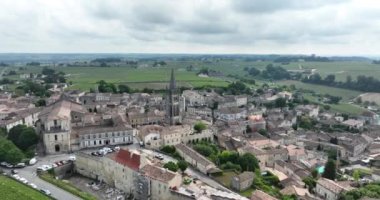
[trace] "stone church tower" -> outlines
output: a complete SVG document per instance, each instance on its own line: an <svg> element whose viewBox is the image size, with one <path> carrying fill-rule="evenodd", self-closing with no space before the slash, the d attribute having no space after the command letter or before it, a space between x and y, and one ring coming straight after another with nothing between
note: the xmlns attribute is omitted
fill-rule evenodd
<svg viewBox="0 0 380 200"><path fill-rule="evenodd" d="M166 121L169 125L174 125L182 123L182 113L184 109L184 105L183 107L184 102L176 87L176 83L174 75L174 69L172 69L171 74L171 76L165 99Z"/></svg>

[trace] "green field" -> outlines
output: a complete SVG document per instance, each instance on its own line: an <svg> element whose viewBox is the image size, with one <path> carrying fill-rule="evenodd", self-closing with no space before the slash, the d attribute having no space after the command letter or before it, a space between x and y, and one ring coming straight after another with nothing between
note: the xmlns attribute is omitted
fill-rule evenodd
<svg viewBox="0 0 380 200"><path fill-rule="evenodd" d="M144 68L136 69L124 67L82 67L61 67L59 68L54 68L58 71L62 71L66 73L68 77L68 81L74 82L72 88L75 89L89 90L90 88L94 88L97 81L103 80L117 84L127 84L134 88L142 89L143 88L164 89L167 85L170 78L170 67L160 68ZM208 78L198 77L195 72L189 72L181 68L175 68L175 77L179 86L196 87L205 85L218 86L224 86L229 85L227 81L217 78ZM28 67L27 71L22 71L22 73L40 73L43 67ZM11 78L17 78L17 76Z"/></svg>
<svg viewBox="0 0 380 200"><path fill-rule="evenodd" d="M45 200L53 199L43 194L38 191L31 188L8 177L1 175L0 176L0 199L7 200L42 200L47 199Z"/></svg>
<svg viewBox="0 0 380 200"><path fill-rule="evenodd" d="M376 78L380 77L380 65L371 64L370 60L367 62L363 61L359 62L359 61L354 62L342 61L337 61L335 62L294 62L287 65L283 65L281 66L287 69L298 69L300 65L305 68L309 68L309 69L313 68L317 69L317 73L318 73L323 77L330 74L334 74L337 81L345 81L347 76L350 75L354 79L359 75L372 76Z"/></svg>
<svg viewBox="0 0 380 200"><path fill-rule="evenodd" d="M231 182L232 177L238 175L236 172L232 171L227 171L223 172L223 174L219 176L215 176L213 177L216 181L220 183L224 186L228 188L230 188Z"/></svg>
<svg viewBox="0 0 380 200"><path fill-rule="evenodd" d="M351 90L338 88L320 85L305 83L298 81L286 80L288 81L280 81L276 82L277 84L282 85L293 85L297 88L308 90L312 90L322 95L327 94L334 96L338 96L342 97L342 102L347 102L352 99L356 97L360 94L362 93L362 92Z"/></svg>
<svg viewBox="0 0 380 200"><path fill-rule="evenodd" d="M342 103L338 104L326 104L329 105L332 111L349 114L356 115L363 113L363 112L367 110L356 105L348 103ZM319 101L317 97L313 96L309 93L302 95L311 102L326 105Z"/></svg>

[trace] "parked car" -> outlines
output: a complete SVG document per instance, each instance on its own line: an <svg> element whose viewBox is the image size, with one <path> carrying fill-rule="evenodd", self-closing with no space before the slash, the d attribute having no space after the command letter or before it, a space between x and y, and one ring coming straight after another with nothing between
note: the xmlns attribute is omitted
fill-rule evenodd
<svg viewBox="0 0 380 200"><path fill-rule="evenodd" d="M10 164L8 164L4 167L11 168L15 167L14 166Z"/></svg>
<svg viewBox="0 0 380 200"><path fill-rule="evenodd" d="M17 180L21 179L19 178L21 177L17 174L14 174L11 176Z"/></svg>
<svg viewBox="0 0 380 200"><path fill-rule="evenodd" d="M38 166L37 171L46 171L52 169L52 166L50 165L43 165L39 167Z"/></svg>
<svg viewBox="0 0 380 200"><path fill-rule="evenodd" d="M23 178L18 179L23 183L26 184L28 183L27 179Z"/></svg>
<svg viewBox="0 0 380 200"><path fill-rule="evenodd" d="M13 169L11 170L11 174L18 174L18 171Z"/></svg>
<svg viewBox="0 0 380 200"><path fill-rule="evenodd" d="M74 161L76 160L76 156L71 156L70 155L69 160Z"/></svg>
<svg viewBox="0 0 380 200"><path fill-rule="evenodd" d="M1 162L0 165L5 167L6 166L10 163L5 162Z"/></svg>
<svg viewBox="0 0 380 200"><path fill-rule="evenodd" d="M14 166L16 168L23 168L27 165L24 163L19 163Z"/></svg>
<svg viewBox="0 0 380 200"><path fill-rule="evenodd" d="M37 189L37 186L33 183L29 183L29 184L32 188Z"/></svg>
<svg viewBox="0 0 380 200"><path fill-rule="evenodd" d="M47 195L51 195L51 192L49 190L45 189L40 189L41 192Z"/></svg>
<svg viewBox="0 0 380 200"><path fill-rule="evenodd" d="M164 157L161 155L155 155L154 157L160 160L164 160Z"/></svg>
<svg viewBox="0 0 380 200"><path fill-rule="evenodd" d="M31 160L30 158L29 165L33 165L37 163L37 159L36 158L32 158Z"/></svg>

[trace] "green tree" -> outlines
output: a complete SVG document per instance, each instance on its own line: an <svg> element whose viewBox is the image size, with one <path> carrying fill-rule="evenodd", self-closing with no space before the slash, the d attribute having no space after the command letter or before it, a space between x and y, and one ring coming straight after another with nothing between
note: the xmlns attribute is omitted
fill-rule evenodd
<svg viewBox="0 0 380 200"><path fill-rule="evenodd" d="M357 183L359 181L360 177L360 171L356 169L355 171L354 169L353 176L354 179Z"/></svg>
<svg viewBox="0 0 380 200"><path fill-rule="evenodd" d="M187 169L188 165L186 161L182 160L179 160L177 163L178 168L183 172Z"/></svg>
<svg viewBox="0 0 380 200"><path fill-rule="evenodd" d="M46 101L43 99L39 99L35 104L36 107L39 107L46 106Z"/></svg>
<svg viewBox="0 0 380 200"><path fill-rule="evenodd" d="M177 172L178 171L178 167L177 164L171 161L167 162L169 163L164 164L164 166L162 167L169 169L170 171Z"/></svg>
<svg viewBox="0 0 380 200"><path fill-rule="evenodd" d="M202 155L207 157L213 154L214 152L212 148L213 147L208 146L204 144L197 144L194 146L194 150L201 154Z"/></svg>
<svg viewBox="0 0 380 200"><path fill-rule="evenodd" d="M312 177L309 176L305 178L304 177L303 181L307 187L310 192L313 191L313 190L316 186L316 180Z"/></svg>
<svg viewBox="0 0 380 200"><path fill-rule="evenodd" d="M29 148L37 144L39 139L38 136L36 132L33 128L25 126L26 125L18 125L9 130L8 139L12 141L17 147L24 151L25 151Z"/></svg>
<svg viewBox="0 0 380 200"><path fill-rule="evenodd" d="M118 85L119 93L130 93L131 91L130 87L126 85Z"/></svg>
<svg viewBox="0 0 380 200"><path fill-rule="evenodd" d="M13 164L15 164L21 161L24 157L24 156L21 150L16 147L12 142L4 138L0 138L0 160L3 161Z"/></svg>
<svg viewBox="0 0 380 200"><path fill-rule="evenodd" d="M15 144L17 143L18 139L23 131L26 127L25 125L17 125L10 129L8 135L8 139L10 140Z"/></svg>
<svg viewBox="0 0 380 200"><path fill-rule="evenodd" d="M220 163L221 164L229 162L233 163L237 163L239 158L239 154L237 152L233 151L230 151L226 150L224 151L218 155L218 159Z"/></svg>
<svg viewBox="0 0 380 200"><path fill-rule="evenodd" d="M286 99L284 98L277 98L275 101L275 107L280 108L282 108L286 106Z"/></svg>
<svg viewBox="0 0 380 200"><path fill-rule="evenodd" d="M311 173L313 178L317 178L319 173L318 174L318 170L317 169L313 169Z"/></svg>
<svg viewBox="0 0 380 200"><path fill-rule="evenodd" d="M22 133L20 135L17 141L16 146L18 146L21 150L25 151L29 148L37 144L39 139L38 136L33 128L29 127L25 129L24 129Z"/></svg>
<svg viewBox="0 0 380 200"><path fill-rule="evenodd" d="M311 119L308 117L307 117L304 116L300 117L299 127L306 129L311 129L313 126Z"/></svg>
<svg viewBox="0 0 380 200"><path fill-rule="evenodd" d="M0 139L2 137L6 137L7 136L7 132L5 128L0 127Z"/></svg>
<svg viewBox="0 0 380 200"><path fill-rule="evenodd" d="M254 172L257 169L259 169L259 163L257 159L253 154L249 153L246 153L239 157L238 162L240 165L242 170L245 171L250 171Z"/></svg>
<svg viewBox="0 0 380 200"><path fill-rule="evenodd" d="M170 145L166 145L162 147L161 150L162 151L169 154L174 154L172 153L176 152L176 148L174 146Z"/></svg>
<svg viewBox="0 0 380 200"><path fill-rule="evenodd" d="M323 172L322 177L332 180L335 180L336 176L336 165L334 160L329 159L326 164L325 166L324 173Z"/></svg>
<svg viewBox="0 0 380 200"><path fill-rule="evenodd" d="M206 124L205 124L202 122L197 122L194 126L194 130L199 133L201 132L207 128Z"/></svg>
<svg viewBox="0 0 380 200"><path fill-rule="evenodd" d="M380 183L373 183L369 184L359 188L345 192L342 193L339 199L342 200L352 200L361 199L362 197L366 197L376 199L380 199Z"/></svg>

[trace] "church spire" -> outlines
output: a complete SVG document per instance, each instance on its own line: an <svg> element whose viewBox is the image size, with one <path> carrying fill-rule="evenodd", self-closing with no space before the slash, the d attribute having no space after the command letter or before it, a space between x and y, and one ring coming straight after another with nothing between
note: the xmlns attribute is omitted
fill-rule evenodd
<svg viewBox="0 0 380 200"><path fill-rule="evenodd" d="M171 76L169 88L170 90L174 90L176 88L176 84L174 74L174 69L172 68L171 72Z"/></svg>

